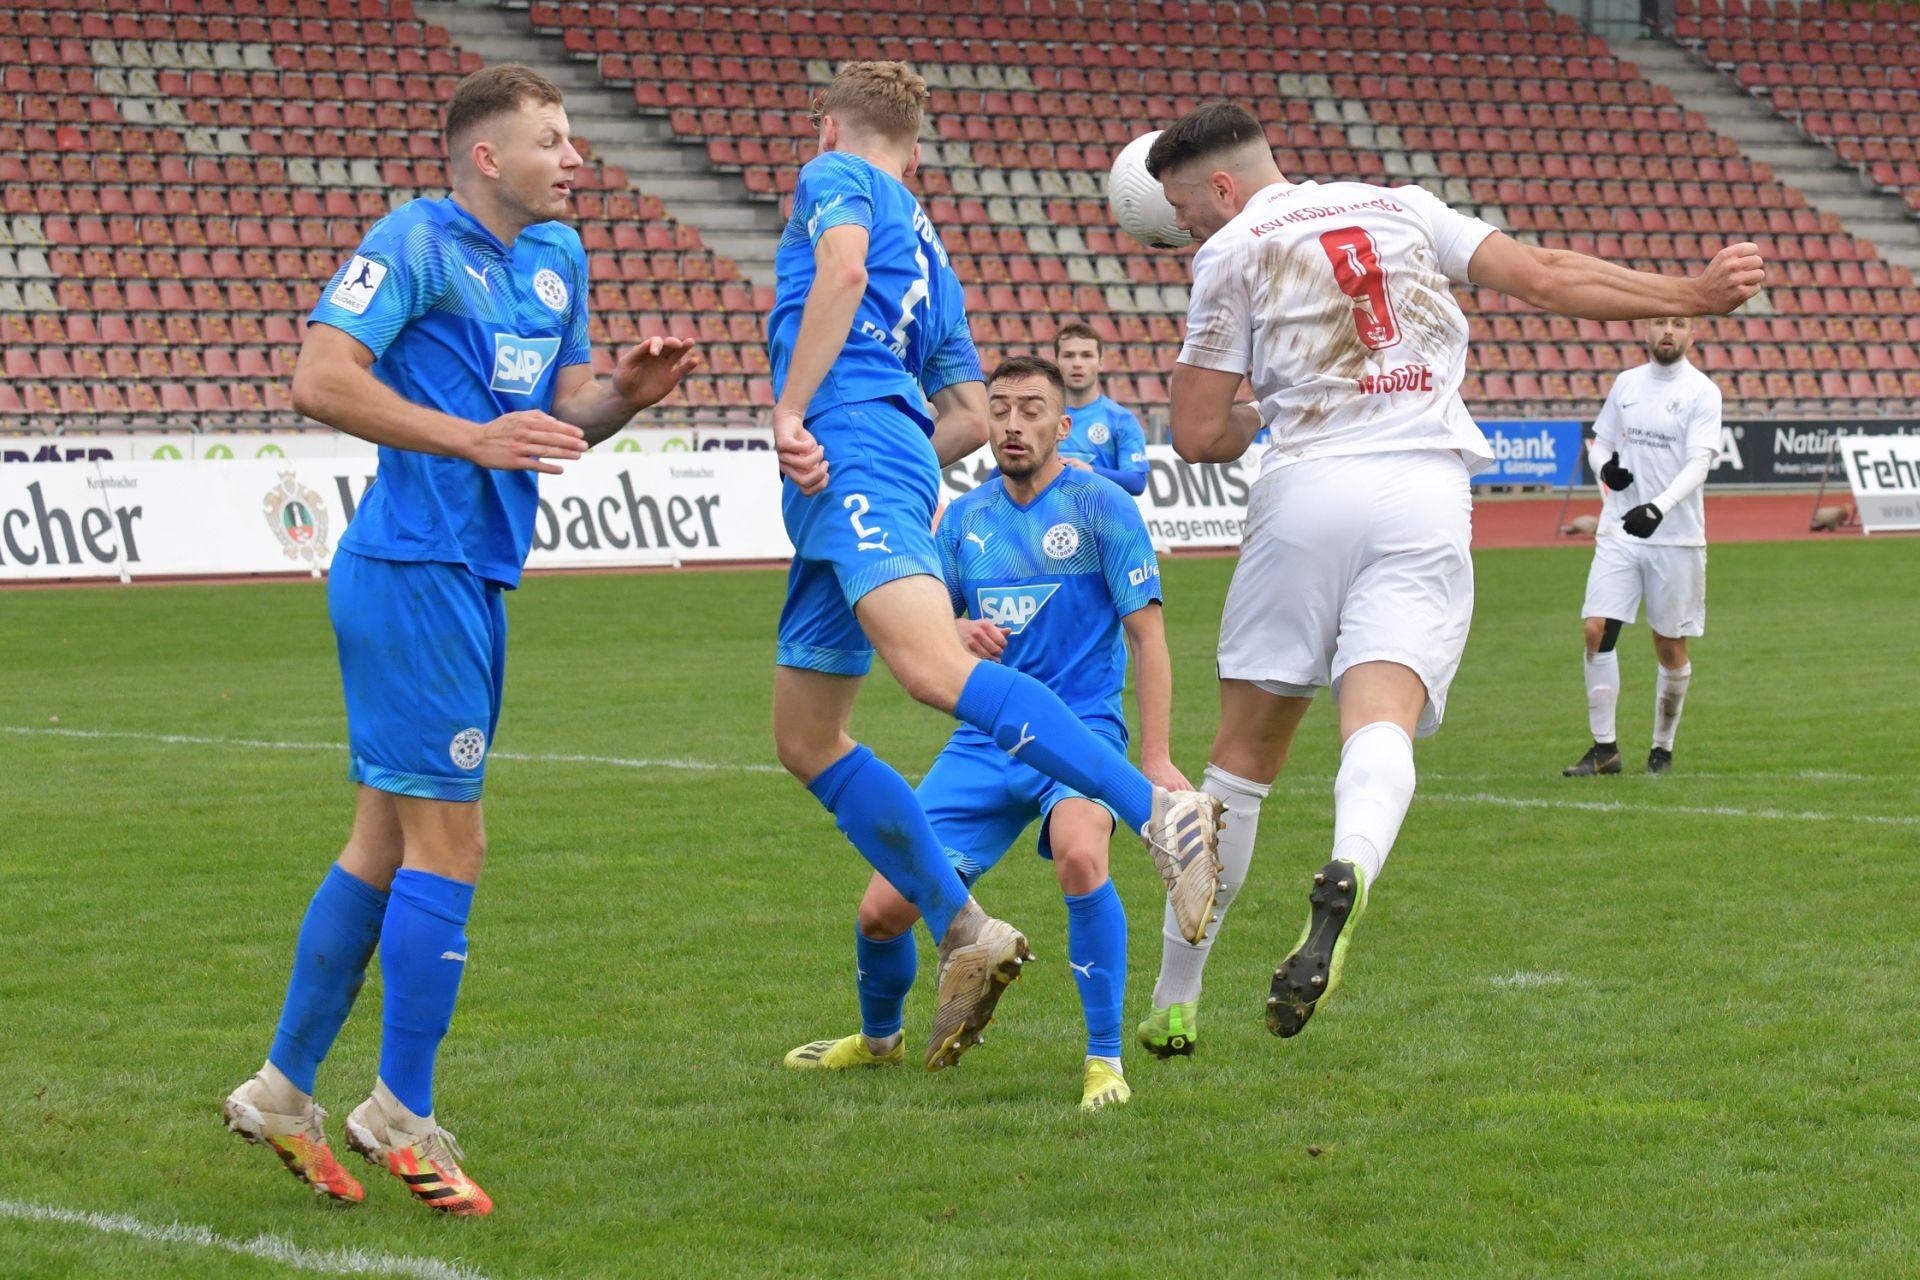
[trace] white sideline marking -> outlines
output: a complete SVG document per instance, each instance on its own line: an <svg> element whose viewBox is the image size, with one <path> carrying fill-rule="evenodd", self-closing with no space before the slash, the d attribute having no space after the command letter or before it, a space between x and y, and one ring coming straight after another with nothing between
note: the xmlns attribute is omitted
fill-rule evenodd
<svg viewBox="0 0 1920 1280"><path fill-rule="evenodd" d="M1618 801L1585 801L1501 796L1483 792L1467 794L1443 793L1417 793L1417 798L1447 802L1471 803L1514 808L1556 809L1603 812L1674 814L1815 822L1855 822L1879 825L1920 826L1920 815L1835 814L1762 808L1752 809L1729 806L1665 805L1633 805Z"/></svg>
<svg viewBox="0 0 1920 1280"><path fill-rule="evenodd" d="M247 1239L222 1236L205 1227L174 1222L159 1226L127 1215L81 1211L0 1198L0 1217L80 1226L102 1234L125 1235L160 1244L184 1244L262 1259L302 1270L337 1275L409 1276L418 1280L487 1280L482 1274L459 1265L438 1260L381 1254L358 1248L338 1250L311 1250L283 1237L263 1234Z"/></svg>
<svg viewBox="0 0 1920 1280"><path fill-rule="evenodd" d="M173 745L199 745L287 751L312 751L345 752L345 743L253 739L128 731L87 730L68 728L0 725L0 733L22 736L51 736L87 739L141 741ZM488 753L491 759L547 763L588 763L635 769L655 768L705 772L785 773L779 766L759 763L730 764L687 759L648 759L576 754L548 754L495 751Z"/></svg>
<svg viewBox="0 0 1920 1280"><path fill-rule="evenodd" d="M1560 984L1567 981L1567 975L1557 972L1539 972L1519 971L1507 976L1494 976L1488 980L1493 987L1505 989L1520 988L1534 988Z"/></svg>
<svg viewBox="0 0 1920 1280"><path fill-rule="evenodd" d="M1793 811L1770 808L1658 804L1637 805L1624 802L1517 797L1486 793L1418 792L1418 799L1517 808L1604 812L1678 814L1824 823L1848 822L1894 826L1920 826L1920 815L1886 815ZM32 726L0 725L0 734L150 742L171 745L192 745L275 750L343 752L345 744ZM773 764L713 762L688 758L668 759L634 758L578 754L499 752L489 753L495 759L535 763L596 764L620 768L763 774L783 774L784 770Z"/></svg>

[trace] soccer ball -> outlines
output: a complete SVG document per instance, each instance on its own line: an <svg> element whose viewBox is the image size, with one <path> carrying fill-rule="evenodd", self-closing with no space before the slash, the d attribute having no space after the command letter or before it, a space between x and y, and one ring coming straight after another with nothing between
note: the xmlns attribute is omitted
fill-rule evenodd
<svg viewBox="0 0 1920 1280"><path fill-rule="evenodd" d="M1148 248L1176 249L1192 244L1192 236L1178 226L1173 208L1166 198L1160 182L1149 174L1146 167L1146 156L1160 132L1156 131L1137 138L1119 152L1108 175L1107 192L1111 212L1117 224L1131 237Z"/></svg>

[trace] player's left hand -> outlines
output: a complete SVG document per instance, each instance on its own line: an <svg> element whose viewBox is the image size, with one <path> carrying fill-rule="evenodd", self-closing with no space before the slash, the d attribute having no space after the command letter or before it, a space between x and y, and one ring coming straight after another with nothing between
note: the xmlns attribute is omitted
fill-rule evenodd
<svg viewBox="0 0 1920 1280"><path fill-rule="evenodd" d="M672 392L684 377L698 369L702 363L694 343L684 338L656 336L628 348L619 355L611 377L615 390L637 410L656 404Z"/></svg>
<svg viewBox="0 0 1920 1280"><path fill-rule="evenodd" d="M1622 525L1625 531L1632 536L1645 539L1650 536L1659 526L1663 519L1663 514L1659 508L1652 503L1645 503L1626 512L1622 519Z"/></svg>
<svg viewBox="0 0 1920 1280"><path fill-rule="evenodd" d="M1094 470L1090 464L1082 460L1074 458L1063 458L1062 461L1065 466L1076 468L1087 471Z"/></svg>
<svg viewBox="0 0 1920 1280"><path fill-rule="evenodd" d="M1142 773L1154 784L1171 791L1190 791L1195 789L1181 771L1166 757L1151 759L1143 757L1142 764Z"/></svg>

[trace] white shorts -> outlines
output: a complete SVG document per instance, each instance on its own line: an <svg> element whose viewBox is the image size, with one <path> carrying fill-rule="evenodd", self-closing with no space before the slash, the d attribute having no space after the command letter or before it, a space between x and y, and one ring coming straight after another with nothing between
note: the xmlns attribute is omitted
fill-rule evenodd
<svg viewBox="0 0 1920 1280"><path fill-rule="evenodd" d="M1422 451L1334 457L1301 462L1275 470L1253 486L1239 561L1225 603L1218 657L1219 677L1251 681L1282 696L1308 696L1330 684L1337 700L1343 673L1358 663L1390 660L1418 673L1429 694L1416 731L1423 737L1436 731L1469 631L1473 601L1470 484L1465 464L1451 452Z"/></svg>
<svg viewBox="0 0 1920 1280"><path fill-rule="evenodd" d="M1706 547L1647 543L1625 536L1598 536L1587 585L1582 617L1615 619L1628 624L1637 622L1641 600L1645 599L1647 624L1656 634L1670 638L1703 636L1705 613Z"/></svg>

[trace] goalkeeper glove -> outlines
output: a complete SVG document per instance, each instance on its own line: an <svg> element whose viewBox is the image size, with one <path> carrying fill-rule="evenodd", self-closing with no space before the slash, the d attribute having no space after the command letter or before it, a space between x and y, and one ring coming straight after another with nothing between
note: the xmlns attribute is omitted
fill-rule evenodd
<svg viewBox="0 0 1920 1280"><path fill-rule="evenodd" d="M1615 492L1622 491L1633 483L1633 473L1620 465L1620 453L1616 450L1601 468L1600 479L1604 485Z"/></svg>
<svg viewBox="0 0 1920 1280"><path fill-rule="evenodd" d="M1629 510L1622 518L1622 525L1627 533L1638 538L1647 538L1658 528L1663 519L1663 514L1658 507L1651 503L1646 503Z"/></svg>

